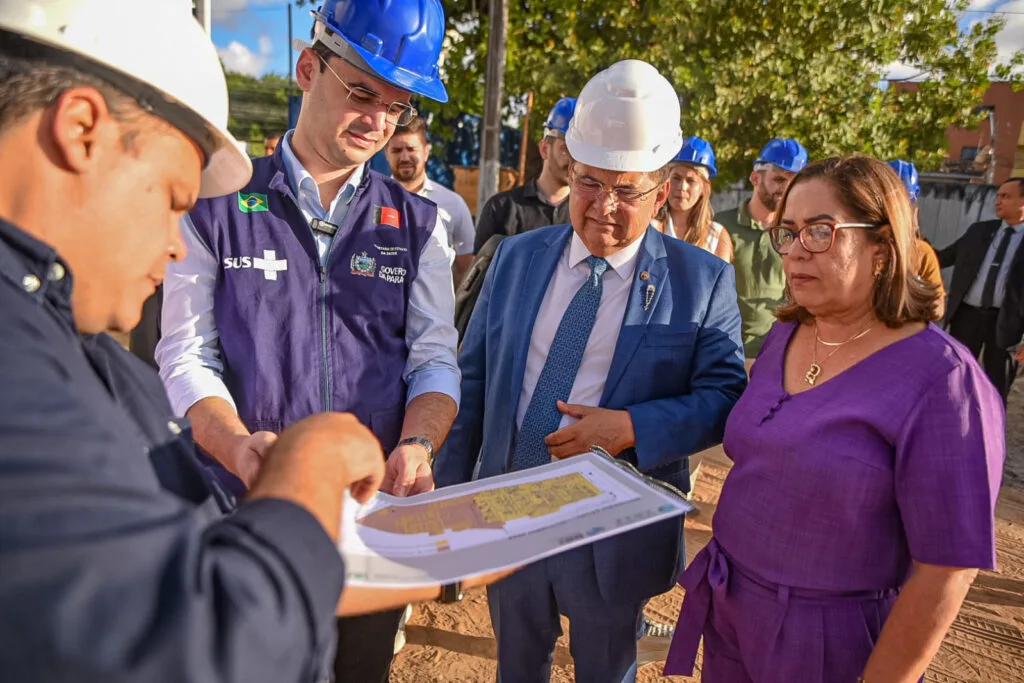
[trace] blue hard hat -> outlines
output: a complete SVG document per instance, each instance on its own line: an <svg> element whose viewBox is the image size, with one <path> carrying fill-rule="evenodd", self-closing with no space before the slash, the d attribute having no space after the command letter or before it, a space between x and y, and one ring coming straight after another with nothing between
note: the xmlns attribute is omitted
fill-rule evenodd
<svg viewBox="0 0 1024 683"><path fill-rule="evenodd" d="M672 161L702 166L708 169L709 177L713 178L717 175L716 158L711 144L703 139L696 136L691 136L684 139L682 148Z"/></svg>
<svg viewBox="0 0 1024 683"><path fill-rule="evenodd" d="M899 159L888 162L890 167L895 171L904 185L909 196L911 203L916 203L920 195L921 190L919 182L918 171L913 163Z"/></svg>
<svg viewBox="0 0 1024 683"><path fill-rule="evenodd" d="M550 112L548 118L544 124L545 134L549 131L558 131L564 136L568 130L570 121L574 114L577 98L573 97L562 97L554 106Z"/></svg>
<svg viewBox="0 0 1024 683"><path fill-rule="evenodd" d="M326 0L312 14L317 21L343 39L343 43L317 30L316 40L323 42L343 58L355 57L356 66L360 60L382 79L401 89L444 103L448 101L448 96L439 74L438 61L445 32L445 18L440 0Z"/></svg>
<svg viewBox="0 0 1024 683"><path fill-rule="evenodd" d="M788 172L796 173L803 169L808 161L808 154L804 147L794 139L788 138L774 138L762 150L754 164L768 163Z"/></svg>

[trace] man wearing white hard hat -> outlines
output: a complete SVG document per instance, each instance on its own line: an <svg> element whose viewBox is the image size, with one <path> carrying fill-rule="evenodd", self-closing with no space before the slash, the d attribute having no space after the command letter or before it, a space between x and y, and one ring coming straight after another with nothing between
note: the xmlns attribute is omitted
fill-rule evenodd
<svg viewBox="0 0 1024 683"><path fill-rule="evenodd" d="M532 467L599 447L684 492L689 488L687 457L720 441L726 417L745 386L739 315L731 266L699 248L664 236L648 225L668 194L667 167L683 144L679 125L679 101L669 82L649 64L631 60L618 63L594 77L582 90L566 139L571 157L570 224L543 228L504 240L496 253L461 348L463 406L434 468L439 487ZM645 600L672 588L683 564L682 523L676 518L537 562L489 589L490 612L498 639L498 679L507 683L539 683L548 679L561 614L568 616L577 681L618 683L636 678L636 625Z"/></svg>
<svg viewBox="0 0 1024 683"><path fill-rule="evenodd" d="M315 9L312 45L300 50L294 75L304 97L295 129L285 133L274 155L255 160L252 180L238 192L198 202L182 224L188 255L170 268L164 291L161 339L154 354L175 413L192 419L196 440L225 484L240 498L257 478L266 449L281 430L314 412L329 410L350 411L372 430L388 456L383 490L399 497L431 490L433 450L442 444L458 409L459 390L452 269L454 254L436 204L408 191L396 180L367 168L371 158L385 147L396 130L416 119L412 96L448 101L438 66L446 24L440 0L392 0L388 2L325 0ZM387 679L402 610L340 620L336 680L342 683L384 683ZM462 592L453 584L445 599L456 601Z"/></svg>
<svg viewBox="0 0 1024 683"><path fill-rule="evenodd" d="M168 263L185 256L178 220L200 198L236 191L250 180L251 164L227 131L228 92L216 51L183 2L140 2L136 0L0 0L0 311L0 578L0 678L14 682L133 683L311 683L326 680L335 645L335 615L384 609L441 595L440 585L412 591L347 590L339 603L346 573L337 546L344 491L365 502L384 476L383 454L372 434L351 415L319 414L287 428L268 451L247 502L227 517L232 503L197 460L187 421L175 419L156 374L113 341L104 330L128 331L137 323L142 304L164 276ZM120 18L151 30L126 30Z"/></svg>

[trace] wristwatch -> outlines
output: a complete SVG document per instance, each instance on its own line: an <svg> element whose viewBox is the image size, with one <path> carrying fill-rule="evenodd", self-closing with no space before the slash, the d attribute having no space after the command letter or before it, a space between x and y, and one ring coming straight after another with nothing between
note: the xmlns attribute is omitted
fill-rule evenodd
<svg viewBox="0 0 1024 683"><path fill-rule="evenodd" d="M461 582L458 581L453 584L442 585L439 602L443 604L452 604L462 601L464 595Z"/></svg>
<svg viewBox="0 0 1024 683"><path fill-rule="evenodd" d="M434 457L434 448L430 441L422 437L409 437L401 440L397 446L410 445L414 444L422 446L426 449L428 456L428 461L432 464Z"/></svg>

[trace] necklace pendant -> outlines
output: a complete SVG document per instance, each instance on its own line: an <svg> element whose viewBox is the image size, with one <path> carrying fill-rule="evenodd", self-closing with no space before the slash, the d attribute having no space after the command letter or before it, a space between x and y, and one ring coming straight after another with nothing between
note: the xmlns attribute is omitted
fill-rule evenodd
<svg viewBox="0 0 1024 683"><path fill-rule="evenodd" d="M805 374L805 380L809 385L813 386L821 372L821 366L816 362L812 362L812 363Z"/></svg>

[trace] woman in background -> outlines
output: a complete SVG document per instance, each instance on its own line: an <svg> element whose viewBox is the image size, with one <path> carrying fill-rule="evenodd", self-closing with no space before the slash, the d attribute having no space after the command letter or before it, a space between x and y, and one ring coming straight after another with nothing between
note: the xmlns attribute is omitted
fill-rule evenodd
<svg viewBox="0 0 1024 683"><path fill-rule="evenodd" d="M670 165L670 194L657 228L665 233L711 252L728 262L732 261L733 245L727 230L720 224L713 221L713 210L711 206L711 181L717 173L713 148L707 141L695 136L685 139L682 148Z"/></svg>

